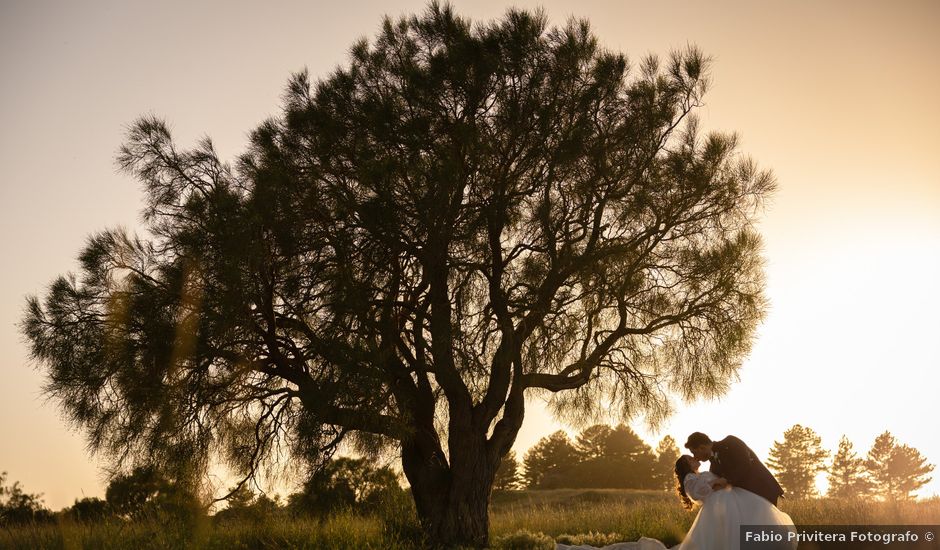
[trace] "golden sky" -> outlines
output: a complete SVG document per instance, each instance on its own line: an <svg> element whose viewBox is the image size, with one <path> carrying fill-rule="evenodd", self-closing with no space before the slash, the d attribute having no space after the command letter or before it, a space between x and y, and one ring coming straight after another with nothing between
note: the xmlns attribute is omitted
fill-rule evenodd
<svg viewBox="0 0 940 550"><path fill-rule="evenodd" d="M700 114L704 127L739 132L743 151L776 173L780 187L763 220L771 309L738 384L719 402L686 404L659 433L642 432L652 443L668 432L681 442L690 431L739 435L761 455L795 422L814 428L831 450L846 433L861 453L886 429L940 464L936 398L940 383L940 288L940 60L940 3L929 1L739 1L732 2L516 1L518 7L544 6L553 24L573 15L589 19L604 45L634 58L695 44L714 58L711 91ZM82 496L104 496L97 463L86 455L80 435L70 432L53 406L40 396L41 375L27 365L27 349L16 328L27 294L41 293L55 276L78 267L75 259L89 233L117 225L135 228L142 203L138 183L116 172L113 160L127 124L147 112L167 118L184 147L206 133L229 160L242 151L248 131L277 110L288 75L306 66L317 76L344 62L354 39L374 36L383 16L423 11L424 2L95 2L0 1L0 256L5 260L0 275L0 467L56 510ZM534 402L515 447L519 453L558 427ZM457 12L478 20L501 16L509 2L456 0ZM925 494L940 493L940 473L936 473Z"/></svg>

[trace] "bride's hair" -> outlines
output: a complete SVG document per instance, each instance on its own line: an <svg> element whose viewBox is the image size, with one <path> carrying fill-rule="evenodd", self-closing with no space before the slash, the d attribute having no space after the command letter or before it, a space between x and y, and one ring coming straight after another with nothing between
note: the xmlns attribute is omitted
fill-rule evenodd
<svg viewBox="0 0 940 550"><path fill-rule="evenodd" d="M677 460L675 464L675 473L677 477L677 483L676 490L684 508L690 511L694 505L688 496L685 489L685 479L688 474L694 472L691 463L692 456L688 455L682 455Z"/></svg>

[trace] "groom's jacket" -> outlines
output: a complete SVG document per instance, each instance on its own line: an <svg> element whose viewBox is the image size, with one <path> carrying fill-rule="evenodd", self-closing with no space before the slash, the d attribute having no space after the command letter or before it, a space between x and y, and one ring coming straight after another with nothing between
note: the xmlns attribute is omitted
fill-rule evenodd
<svg viewBox="0 0 940 550"><path fill-rule="evenodd" d="M713 443L713 456L710 461L710 471L719 476L727 479L730 484L750 491L764 498L776 506L778 498L785 492L771 473L760 461L752 450L738 438L734 436L729 436L724 439Z"/></svg>

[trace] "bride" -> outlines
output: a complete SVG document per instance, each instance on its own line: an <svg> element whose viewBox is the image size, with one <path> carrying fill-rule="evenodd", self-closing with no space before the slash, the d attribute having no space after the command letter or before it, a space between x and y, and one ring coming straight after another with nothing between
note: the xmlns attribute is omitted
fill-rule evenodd
<svg viewBox="0 0 940 550"><path fill-rule="evenodd" d="M689 531L681 544L671 550L736 550L740 549L739 526L744 525L757 525L794 527L790 517L764 498L742 488L730 486L727 481L708 471L699 472L700 462L690 455L683 455L676 461L677 490L684 506L691 510L693 500L701 504L701 508ZM663 550L667 548L659 541L645 537L635 542L624 542L606 546L601 550ZM557 544L555 550L598 550L594 547ZM797 548L794 541L792 548Z"/></svg>

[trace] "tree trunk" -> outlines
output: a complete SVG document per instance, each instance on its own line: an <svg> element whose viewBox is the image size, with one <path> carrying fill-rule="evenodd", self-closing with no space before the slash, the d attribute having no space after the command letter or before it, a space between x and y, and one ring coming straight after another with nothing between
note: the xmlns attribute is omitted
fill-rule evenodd
<svg viewBox="0 0 940 550"><path fill-rule="evenodd" d="M449 466L442 460L423 452L419 445L407 445L403 450L403 470L410 483L418 516L430 545L434 548L451 548L457 546L484 548L488 546L488 504L496 468L487 461L485 450L485 438L474 438L450 452L453 461Z"/></svg>

